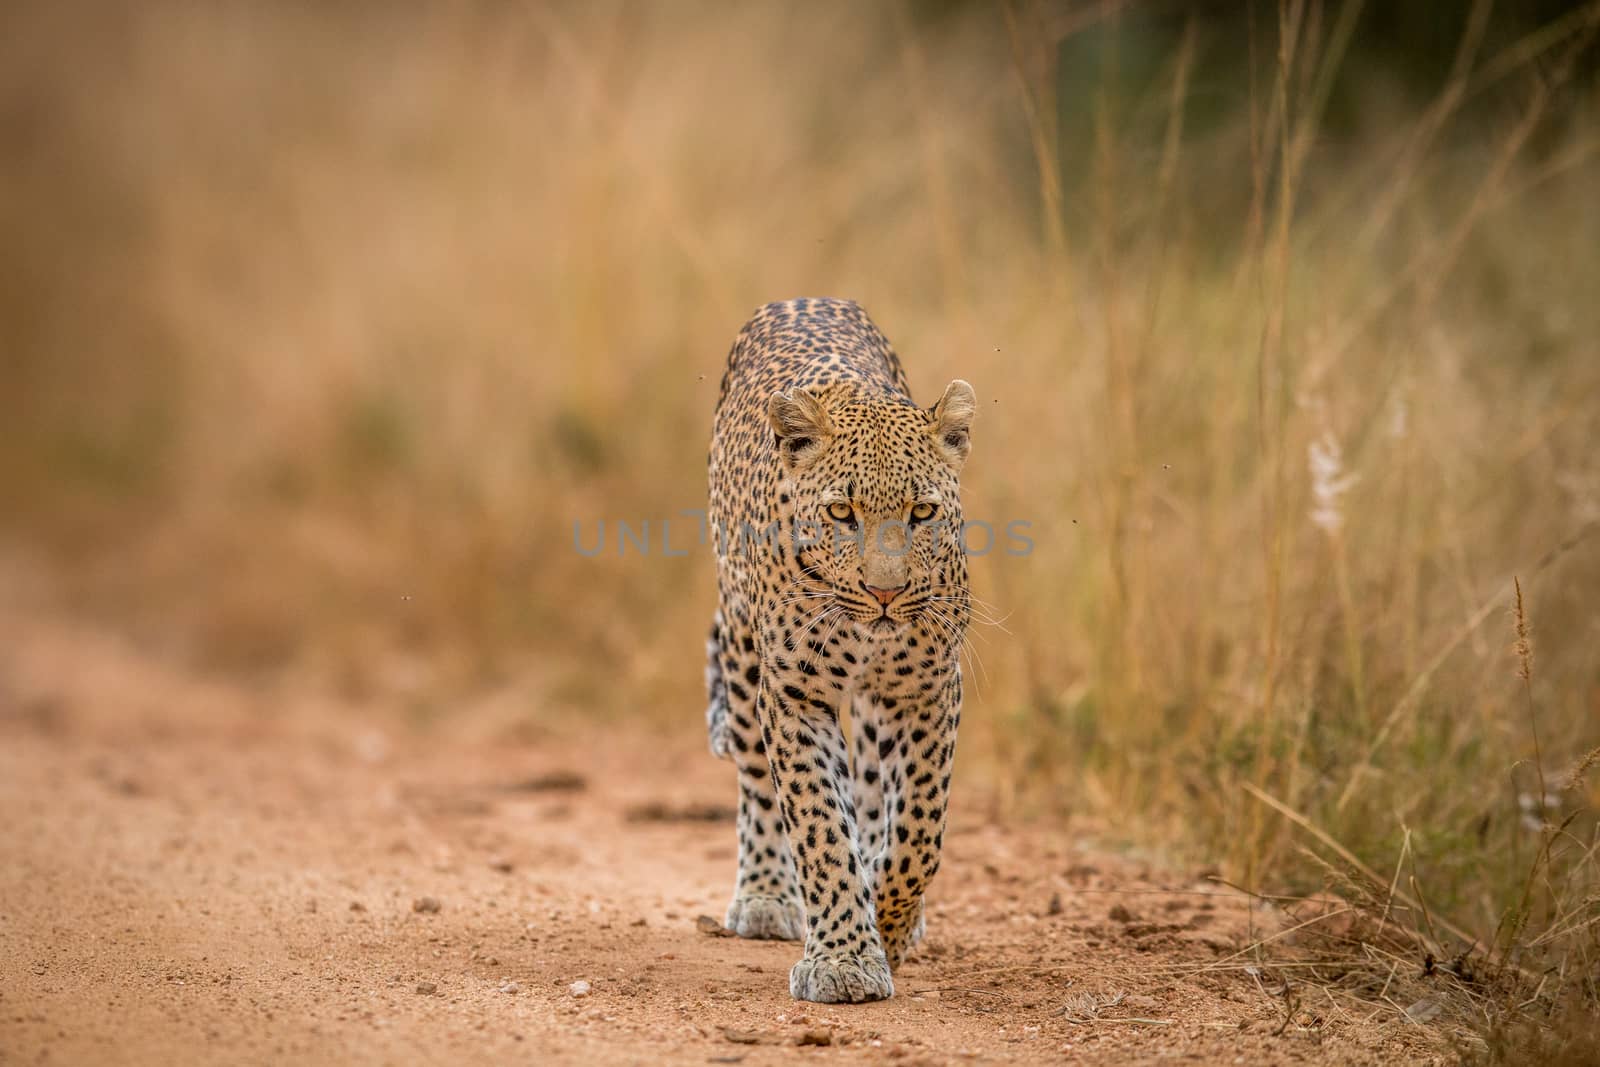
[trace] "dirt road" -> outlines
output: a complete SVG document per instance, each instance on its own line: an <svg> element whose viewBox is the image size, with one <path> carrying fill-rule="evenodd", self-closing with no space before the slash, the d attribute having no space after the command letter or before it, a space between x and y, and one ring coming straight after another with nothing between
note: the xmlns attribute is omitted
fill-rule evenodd
<svg viewBox="0 0 1600 1067"><path fill-rule="evenodd" d="M797 945L720 938L697 929L697 916L721 916L732 877L731 776L700 747L697 708L685 709L682 736L666 739L598 731L506 744L443 728L400 729L397 717L185 676L113 637L72 623L0 613L0 1063L704 1063L1191 1062L1251 1063L1424 1061L1434 1056L1419 1030L1304 997L1293 1006L1236 951L1276 920L1210 883L1086 849L1058 828L998 826L957 796L944 867L931 896L928 943L897 975L893 1001L861 1006L799 1005L786 992Z"/></svg>

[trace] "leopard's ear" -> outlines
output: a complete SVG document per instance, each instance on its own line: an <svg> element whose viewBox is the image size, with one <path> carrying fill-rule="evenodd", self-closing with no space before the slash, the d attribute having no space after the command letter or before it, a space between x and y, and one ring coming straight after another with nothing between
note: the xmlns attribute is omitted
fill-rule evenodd
<svg viewBox="0 0 1600 1067"><path fill-rule="evenodd" d="M959 472L970 454L970 425L976 411L976 397L972 386L964 380L957 379L950 382L941 398L932 409L930 427L936 445L952 468Z"/></svg>
<svg viewBox="0 0 1600 1067"><path fill-rule="evenodd" d="M786 467L791 471L803 469L816 459L834 432L833 424L821 402L803 386L774 393L768 401L768 417L777 439L778 451Z"/></svg>

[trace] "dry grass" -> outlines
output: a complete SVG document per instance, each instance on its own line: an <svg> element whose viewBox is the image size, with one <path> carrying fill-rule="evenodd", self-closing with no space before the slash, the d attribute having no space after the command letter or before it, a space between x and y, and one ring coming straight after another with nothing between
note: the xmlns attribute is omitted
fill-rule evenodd
<svg viewBox="0 0 1600 1067"><path fill-rule="evenodd" d="M723 352L749 308L775 297L834 294L861 298L905 353L919 396L959 374L985 399L969 481L969 514L1032 522L1033 554L975 560L975 584L1006 625L978 634L963 764L1014 805L1125 813L1141 837L1214 858L1247 887L1313 887L1328 874L1296 847L1303 841L1346 879L1399 864L1371 898L1409 944L1372 964L1402 970L1466 955L1513 977L1469 1000L1496 1041L1524 1042L1512 1020L1594 998L1600 890L1590 781L1600 697L1600 350L1599 113L1587 59L1594 7L1507 42L1488 36L1489 5L1474 6L1446 79L1417 96L1357 61L1358 6L1287 2L1251 27L1248 62L1206 25L1122 8L611 5L413 8L178 4L8 7L0 40L0 234L11 251L0 274L0 507L13 542L59 565L72 597L209 668L296 675L438 716L460 695L532 678L544 698L527 713L698 722L698 647L713 595L707 554L601 559L573 552L573 522L661 520L703 503L702 453ZM1517 641L1539 650L1522 678L1504 626L1519 575Z"/></svg>

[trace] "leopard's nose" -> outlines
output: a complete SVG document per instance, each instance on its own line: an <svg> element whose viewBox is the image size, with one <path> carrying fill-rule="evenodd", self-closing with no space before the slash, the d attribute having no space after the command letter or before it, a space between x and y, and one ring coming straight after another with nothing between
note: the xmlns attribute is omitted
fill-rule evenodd
<svg viewBox="0 0 1600 1067"><path fill-rule="evenodd" d="M881 588L869 585L863 582L863 588L867 591L886 608L907 586L903 584L893 588Z"/></svg>

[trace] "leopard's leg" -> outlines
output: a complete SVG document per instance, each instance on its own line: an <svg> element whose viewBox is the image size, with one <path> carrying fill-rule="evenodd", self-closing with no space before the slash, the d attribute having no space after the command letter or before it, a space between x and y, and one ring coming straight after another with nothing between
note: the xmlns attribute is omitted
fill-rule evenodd
<svg viewBox="0 0 1600 1067"><path fill-rule="evenodd" d="M875 864L886 843L888 824L879 750L879 734L884 710L871 693L856 693L852 700L852 735L851 776L861 859L869 868Z"/></svg>
<svg viewBox="0 0 1600 1067"><path fill-rule="evenodd" d="M874 895L879 935L889 962L897 968L912 945L921 939L924 927L924 894L940 863L961 701L960 668L954 667L926 697L896 703L885 715L879 731L886 808L890 813L889 843L874 865Z"/></svg>
<svg viewBox="0 0 1600 1067"><path fill-rule="evenodd" d="M883 773L883 758L880 752L881 734L884 722L884 709L873 694L857 693L853 702L851 771L861 857L866 868L875 871L887 843L889 816ZM920 944L925 935L925 925L920 912L909 939L912 946Z"/></svg>
<svg viewBox="0 0 1600 1067"><path fill-rule="evenodd" d="M706 646L707 661L705 675L708 702L706 712L708 743L711 755L725 760L731 757L732 747L728 735L728 697L721 645L721 636L724 625L722 613L719 609L714 615Z"/></svg>
<svg viewBox="0 0 1600 1067"><path fill-rule="evenodd" d="M779 655L765 666L756 705L776 779L790 845L798 863L805 904L807 933L803 958L791 970L790 989L796 999L823 1002L857 1002L892 997L892 978L879 939L867 874L856 837L849 758L837 712L842 695L833 687L790 665Z"/></svg>
<svg viewBox="0 0 1600 1067"><path fill-rule="evenodd" d="M789 844L785 836L765 746L755 714L755 695L759 681L759 660L748 627L740 625L738 612L718 613L712 631L717 644L707 669L708 683L714 670L724 700L720 727L711 721L717 696L708 712L712 751L733 761L738 771L739 798L737 822L738 862L735 888L725 916L725 926L744 938L798 940L804 936L804 910Z"/></svg>

